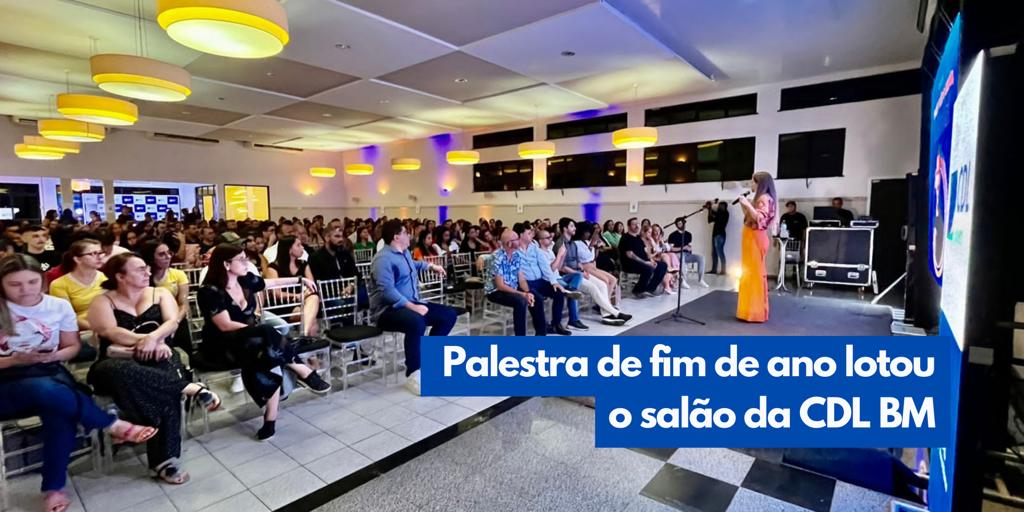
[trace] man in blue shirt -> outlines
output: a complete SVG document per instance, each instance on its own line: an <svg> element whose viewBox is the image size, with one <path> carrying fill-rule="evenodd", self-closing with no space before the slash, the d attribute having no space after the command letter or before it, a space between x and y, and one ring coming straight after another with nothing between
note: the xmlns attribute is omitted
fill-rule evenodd
<svg viewBox="0 0 1024 512"><path fill-rule="evenodd" d="M534 228L529 222L523 222L513 225L513 231L518 235L519 241L518 251L521 255L521 270L531 294L543 304L546 297L552 300L552 313L551 324L546 327L546 332L561 335L571 335L572 333L562 325L561 321L566 296L571 294L572 298L577 300L583 296L577 291L570 292L560 285L558 281L559 277L552 269L549 262L540 254L540 248L534 242Z"/></svg>
<svg viewBox="0 0 1024 512"><path fill-rule="evenodd" d="M370 307L380 329L389 332L400 332L404 334L404 341L406 365L406 387L416 395L420 395L420 340L429 325L431 336L445 336L452 330L457 318L456 310L448 306L420 301L418 278L419 272L427 268L445 275L443 267L412 259L409 252L410 236L400 220L394 219L385 223L382 230L383 249L376 254L371 264L371 279L369 283Z"/></svg>
<svg viewBox="0 0 1024 512"><path fill-rule="evenodd" d="M513 308L514 336L526 336L526 311L530 311L536 336L545 336L547 332L543 300L538 301L530 291L522 270L522 253L518 250L519 246L518 237L512 229L506 229L501 233L499 250L494 252L491 262L491 278L485 282L485 293L488 299L495 303Z"/></svg>

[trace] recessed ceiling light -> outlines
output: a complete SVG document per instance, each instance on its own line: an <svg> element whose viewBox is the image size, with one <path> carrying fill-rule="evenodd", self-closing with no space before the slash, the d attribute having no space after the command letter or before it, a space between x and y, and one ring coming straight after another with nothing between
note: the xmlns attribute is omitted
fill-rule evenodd
<svg viewBox="0 0 1024 512"><path fill-rule="evenodd" d="M836 101L838 98L835 96L833 96L829 98L829 101Z"/></svg>
<svg viewBox="0 0 1024 512"><path fill-rule="evenodd" d="M324 113L323 112L322 117L327 118L329 118L333 116L331 113Z"/></svg>
<svg viewBox="0 0 1024 512"><path fill-rule="evenodd" d="M352 48L349 44L339 43L334 45L336 49L347 50Z"/></svg>
<svg viewBox="0 0 1024 512"><path fill-rule="evenodd" d="M182 115L186 115L186 116L191 114L191 112L187 111L182 111L181 113Z"/></svg>
<svg viewBox="0 0 1024 512"><path fill-rule="evenodd" d="M561 52L561 55L565 57L571 57L576 55L577 54L573 51L566 50Z"/></svg>
<svg viewBox="0 0 1024 512"><path fill-rule="evenodd" d="M387 99L382 99L378 101L380 102L378 103L383 104L388 104L389 102L389 100Z"/></svg>
<svg viewBox="0 0 1024 512"><path fill-rule="evenodd" d="M468 79L463 77L459 77L454 79L454 82L459 83L464 83L468 82Z"/></svg>
<svg viewBox="0 0 1024 512"><path fill-rule="evenodd" d="M273 72L268 72L267 71L266 76L271 77L275 76Z"/></svg>

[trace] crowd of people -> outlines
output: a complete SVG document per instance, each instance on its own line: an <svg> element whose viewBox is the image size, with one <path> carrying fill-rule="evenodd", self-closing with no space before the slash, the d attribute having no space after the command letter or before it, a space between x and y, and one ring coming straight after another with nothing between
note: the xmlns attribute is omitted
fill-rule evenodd
<svg viewBox="0 0 1024 512"><path fill-rule="evenodd" d="M209 221L186 209L157 220L148 215L139 221L127 209L110 223L93 213L85 223L51 210L39 224L7 223L0 251L0 421L38 415L42 420L44 443L43 489L45 510L64 510L69 503L62 491L77 427L106 430L117 442L145 443L152 476L170 484L184 484L190 477L180 461L182 399L211 411L221 406L219 395L193 378L193 365L241 370L241 386L264 411L263 424L255 436L262 441L274 435L279 403L297 383L321 395L331 388L312 364L305 364L290 337L317 337L322 309L316 282L341 278L358 279L358 304L370 311L370 319L380 330L403 334L407 388L419 394L419 339L424 335L447 335L462 312L447 305L421 300L418 274L428 269L445 276L451 269L440 255L471 252L477 279L484 277L484 299L511 309L514 334L526 336L528 315L535 335L565 335L589 329L581 318L579 300L589 295L602 323L619 326L633 318L623 310L620 279L635 273L634 298L676 293L681 266L694 261L703 287L703 258L692 253L692 239L682 218L675 223L676 231L666 238L660 225L639 219L600 224L569 219L536 219L505 226L501 220L361 219L279 219L275 221ZM259 292L291 284L307 288L294 315L302 317L302 332L290 333L279 315L259 310ZM69 361L88 365L88 390L113 401L121 418L101 409L64 367ZM204 320L199 344L194 346L186 318L192 295ZM196 282L191 282L185 269L202 269ZM359 262L369 263L369 279L356 269Z"/></svg>

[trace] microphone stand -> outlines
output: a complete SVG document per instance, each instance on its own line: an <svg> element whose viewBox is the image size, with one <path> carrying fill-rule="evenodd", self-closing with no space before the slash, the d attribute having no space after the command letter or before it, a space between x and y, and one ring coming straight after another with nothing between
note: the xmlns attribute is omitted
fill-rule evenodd
<svg viewBox="0 0 1024 512"><path fill-rule="evenodd" d="M677 273L677 287L676 291L677 301L677 305L675 311L669 316L656 321L655 324L659 325L663 322L670 320L677 321L686 321L703 326L707 323L685 315L681 311L682 304L681 300L683 287L681 285L686 272L685 267L686 263L683 260L681 250L679 254L680 260L680 267ZM691 217L706 209L702 206L701 208L691 213L684 216L683 219Z"/></svg>

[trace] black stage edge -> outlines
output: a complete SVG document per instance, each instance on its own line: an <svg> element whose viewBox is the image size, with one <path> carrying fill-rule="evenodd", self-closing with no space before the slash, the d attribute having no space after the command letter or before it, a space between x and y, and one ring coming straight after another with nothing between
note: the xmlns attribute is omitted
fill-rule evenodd
<svg viewBox="0 0 1024 512"><path fill-rule="evenodd" d="M278 508L275 512L305 512L319 507L423 454L513 408L527 401L531 397L511 397L480 412L365 467L282 507Z"/></svg>

